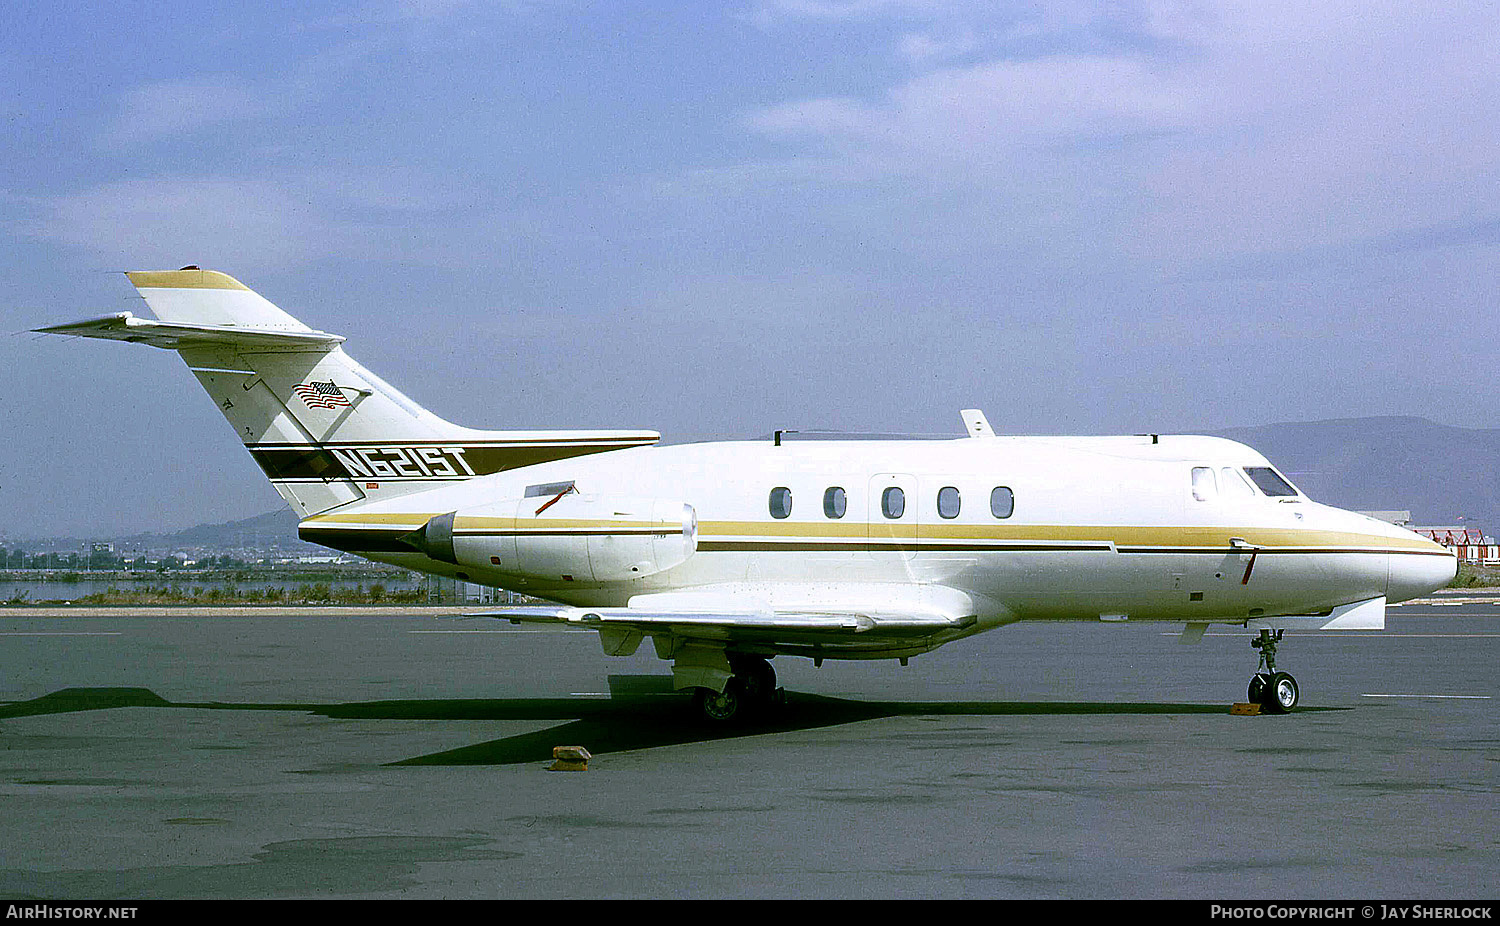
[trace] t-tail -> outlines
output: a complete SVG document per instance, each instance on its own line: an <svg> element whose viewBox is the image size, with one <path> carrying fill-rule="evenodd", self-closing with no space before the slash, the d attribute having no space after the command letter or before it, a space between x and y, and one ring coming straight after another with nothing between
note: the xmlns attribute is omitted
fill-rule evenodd
<svg viewBox="0 0 1500 926"><path fill-rule="evenodd" d="M651 431L487 431L457 426L429 412L350 358L340 346L345 338L312 329L226 274L190 267L175 271L126 274L157 318L142 318L128 312L35 330L40 332L136 342L178 351L283 498L304 518L366 498L388 497L541 462L655 443L660 435Z"/></svg>

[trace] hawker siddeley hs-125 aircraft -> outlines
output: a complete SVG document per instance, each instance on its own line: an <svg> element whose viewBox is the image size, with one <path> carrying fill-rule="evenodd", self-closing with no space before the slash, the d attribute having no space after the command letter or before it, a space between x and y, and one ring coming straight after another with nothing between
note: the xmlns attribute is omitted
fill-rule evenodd
<svg viewBox="0 0 1500 926"><path fill-rule="evenodd" d="M283 497L299 514L301 538L374 560L564 603L495 611L494 618L596 629L606 654L632 655L647 637L708 718L724 721L777 697L771 657L906 660L961 638L1018 621L1163 621L1183 624L1182 641L1195 642L1212 622L1244 627L1261 655L1248 698L1277 713L1298 705L1298 685L1274 663L1285 629L1383 629L1386 604L1430 592L1453 579L1457 561L1446 549L1404 529L1308 500L1258 452L1229 440L1199 436L1005 437L994 435L981 412L963 411L968 436L949 440L781 440L657 446L651 431L485 431L456 426L432 414L346 356L339 336L313 330L225 274L193 268L127 274L157 319L122 313L38 331L144 343L178 351Z"/></svg>

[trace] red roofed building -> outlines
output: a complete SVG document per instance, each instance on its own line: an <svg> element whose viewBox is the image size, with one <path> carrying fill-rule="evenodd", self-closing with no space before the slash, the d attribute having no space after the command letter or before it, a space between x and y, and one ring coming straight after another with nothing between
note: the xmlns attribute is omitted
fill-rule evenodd
<svg viewBox="0 0 1500 926"><path fill-rule="evenodd" d="M1471 564L1500 564L1500 546L1493 537L1485 536L1481 529L1469 526L1455 526L1451 527L1413 527L1409 529L1421 535L1429 538L1455 552L1460 562Z"/></svg>

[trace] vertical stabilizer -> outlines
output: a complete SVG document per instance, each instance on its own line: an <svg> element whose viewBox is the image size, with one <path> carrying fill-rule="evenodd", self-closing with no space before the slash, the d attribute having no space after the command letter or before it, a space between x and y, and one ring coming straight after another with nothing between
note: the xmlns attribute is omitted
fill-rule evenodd
<svg viewBox="0 0 1500 926"><path fill-rule="evenodd" d="M349 357L340 345L344 338L313 330L225 273L189 268L177 271L134 272L126 274L157 318L148 320L128 313L37 330L52 333L131 341L178 351L278 491L302 517L371 497L387 497L545 461L654 443L660 436L652 431L482 431L455 425L426 410Z"/></svg>

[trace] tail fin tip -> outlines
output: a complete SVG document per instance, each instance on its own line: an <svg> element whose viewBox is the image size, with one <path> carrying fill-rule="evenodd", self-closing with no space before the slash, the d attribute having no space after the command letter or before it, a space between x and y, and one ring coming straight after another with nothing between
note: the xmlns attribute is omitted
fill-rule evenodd
<svg viewBox="0 0 1500 926"><path fill-rule="evenodd" d="M179 270L167 271L130 271L125 275L159 320L184 324L256 328L304 332L311 331L309 327L227 274L190 266Z"/></svg>
<svg viewBox="0 0 1500 926"><path fill-rule="evenodd" d="M137 289L158 288L183 289L209 289L251 291L247 287L234 278L222 272L201 269L195 266L191 266L173 271L126 271L126 276Z"/></svg>

